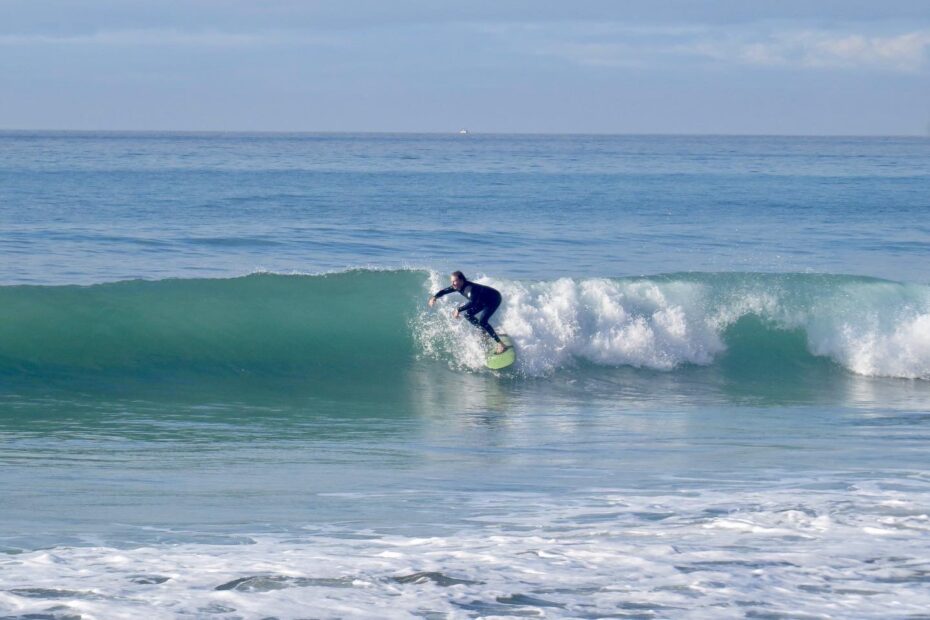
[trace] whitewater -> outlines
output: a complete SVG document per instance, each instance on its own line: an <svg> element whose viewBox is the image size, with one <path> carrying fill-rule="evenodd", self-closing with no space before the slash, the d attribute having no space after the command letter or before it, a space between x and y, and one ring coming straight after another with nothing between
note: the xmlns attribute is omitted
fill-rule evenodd
<svg viewBox="0 0 930 620"><path fill-rule="evenodd" d="M930 271L930 142L924 139L683 136L550 136L0 132L0 617L21 619L578 618L921 618L926 616L930 549ZM485 344L471 324L452 318L456 295L426 305L455 268L501 291L504 301L491 322L516 343L518 363L501 373L484 367Z"/></svg>

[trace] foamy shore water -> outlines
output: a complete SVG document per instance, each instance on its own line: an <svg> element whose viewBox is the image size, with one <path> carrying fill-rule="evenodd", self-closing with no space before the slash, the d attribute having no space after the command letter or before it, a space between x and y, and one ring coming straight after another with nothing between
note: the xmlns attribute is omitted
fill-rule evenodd
<svg viewBox="0 0 930 620"><path fill-rule="evenodd" d="M141 547L71 546L4 555L0 561L0 610L15 618L374 618L475 618L514 617L581 618L918 618L930 607L930 516L930 479L921 473L893 479L848 483L839 478L810 479L774 489L720 488L672 493L595 489L558 499L537 493L461 496L473 514L455 533L418 537L334 528L313 528L291 535L241 535L235 544L167 543ZM377 502L379 497L360 493L354 500Z"/></svg>

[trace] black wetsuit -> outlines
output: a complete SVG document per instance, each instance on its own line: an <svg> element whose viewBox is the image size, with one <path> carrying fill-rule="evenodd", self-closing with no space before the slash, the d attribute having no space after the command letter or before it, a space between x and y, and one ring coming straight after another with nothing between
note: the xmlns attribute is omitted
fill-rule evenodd
<svg viewBox="0 0 930 620"><path fill-rule="evenodd" d="M469 301L458 308L459 313L464 312L467 319L473 324L483 329L491 338L500 343L500 339L488 322L501 303L502 299L500 292L491 287L466 281L462 289L458 291L452 286L446 288L436 293L434 297L439 298L450 293L459 292L465 296Z"/></svg>

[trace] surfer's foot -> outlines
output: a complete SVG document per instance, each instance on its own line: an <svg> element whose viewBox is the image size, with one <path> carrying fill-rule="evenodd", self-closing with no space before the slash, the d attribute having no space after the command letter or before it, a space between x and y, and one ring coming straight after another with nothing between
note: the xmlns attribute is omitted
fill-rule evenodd
<svg viewBox="0 0 930 620"><path fill-rule="evenodd" d="M495 352L496 354L500 354L506 351L509 347L506 346L502 343L498 343Z"/></svg>

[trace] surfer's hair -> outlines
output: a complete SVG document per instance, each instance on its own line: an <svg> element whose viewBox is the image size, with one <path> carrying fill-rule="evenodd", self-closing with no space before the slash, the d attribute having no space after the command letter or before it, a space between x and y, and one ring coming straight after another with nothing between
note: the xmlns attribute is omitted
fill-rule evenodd
<svg viewBox="0 0 930 620"><path fill-rule="evenodd" d="M451 273L451 276L460 279L464 281L468 281L464 274L460 271L455 271Z"/></svg>

